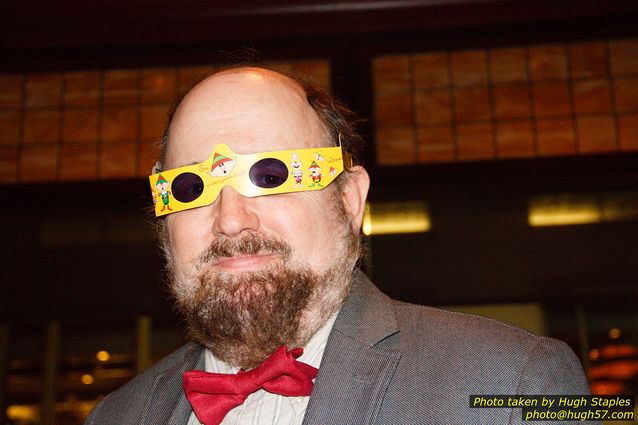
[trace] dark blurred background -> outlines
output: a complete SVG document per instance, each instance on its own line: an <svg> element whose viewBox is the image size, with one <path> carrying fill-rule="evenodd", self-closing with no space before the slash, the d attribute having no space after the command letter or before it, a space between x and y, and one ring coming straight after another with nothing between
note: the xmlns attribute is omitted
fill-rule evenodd
<svg viewBox="0 0 638 425"><path fill-rule="evenodd" d="M371 1L268 1L254 2L161 0L5 1L0 7L0 235L0 260L5 273L0 292L0 424L79 424L96 401L183 343L182 325L168 301L156 239L146 209L150 202L147 179L171 105L191 85L232 59L247 59L313 80L335 94L363 118L361 129L369 143L365 161L373 182L364 226L368 255L363 268L384 291L395 298L493 317L569 342L583 362L595 394L636 394L638 386L638 37L637 1L461 0Z"/></svg>

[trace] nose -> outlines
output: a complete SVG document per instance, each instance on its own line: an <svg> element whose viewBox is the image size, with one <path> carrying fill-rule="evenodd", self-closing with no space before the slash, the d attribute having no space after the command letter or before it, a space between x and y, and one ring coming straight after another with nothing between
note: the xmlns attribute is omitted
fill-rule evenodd
<svg viewBox="0 0 638 425"><path fill-rule="evenodd" d="M231 187L225 186L222 190L215 201L212 205L213 213L213 225L212 230L215 235L224 235L230 237L237 236L242 232L248 230L257 230L259 226L259 220L257 215L251 207L251 199L243 196Z"/></svg>

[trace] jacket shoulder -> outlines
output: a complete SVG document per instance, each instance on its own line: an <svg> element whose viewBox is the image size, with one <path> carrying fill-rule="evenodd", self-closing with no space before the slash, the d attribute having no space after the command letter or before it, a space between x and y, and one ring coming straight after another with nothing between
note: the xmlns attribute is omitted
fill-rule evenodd
<svg viewBox="0 0 638 425"><path fill-rule="evenodd" d="M433 339L446 338L448 343L465 344L474 344L482 342L492 344L497 343L506 344L510 342L517 344L535 344L539 336L530 332L496 320L481 316L450 311L428 306L417 305L393 300L393 306L398 323L404 336L424 334Z"/></svg>
<svg viewBox="0 0 638 425"><path fill-rule="evenodd" d="M482 390L487 391L507 388L513 394L533 394L528 391L568 394L588 393L588 387L579 361L569 346L562 341L543 336L539 336L527 331L489 318L394 301L393 303L400 331L397 335L401 353L412 353L416 356L425 356L445 368L448 372L479 376L472 384L476 391ZM453 367L455 363L462 366Z"/></svg>
<svg viewBox="0 0 638 425"><path fill-rule="evenodd" d="M201 352L202 348L195 343L188 343L164 358L117 390L109 394L96 405L86 420L85 425L100 424L111 424L138 423L140 417L143 413L144 408L153 392L159 376L169 373L179 373L185 364L187 356Z"/></svg>

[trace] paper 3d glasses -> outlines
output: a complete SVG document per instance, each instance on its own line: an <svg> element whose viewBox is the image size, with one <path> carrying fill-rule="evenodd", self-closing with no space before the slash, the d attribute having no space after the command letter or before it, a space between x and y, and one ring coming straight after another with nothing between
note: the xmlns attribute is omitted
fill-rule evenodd
<svg viewBox="0 0 638 425"><path fill-rule="evenodd" d="M226 144L217 144L214 148L211 156L202 163L167 170L151 175L149 179L155 207L155 212L158 217L168 214L211 204L215 201L224 186L230 186L242 195L249 197L324 189L347 167L352 167L351 156L339 146L266 152L243 155L235 154Z"/></svg>

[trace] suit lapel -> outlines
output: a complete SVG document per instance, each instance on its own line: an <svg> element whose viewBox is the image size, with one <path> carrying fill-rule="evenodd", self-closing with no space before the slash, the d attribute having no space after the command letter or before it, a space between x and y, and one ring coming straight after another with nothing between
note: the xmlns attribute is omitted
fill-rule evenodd
<svg viewBox="0 0 638 425"><path fill-rule="evenodd" d="M383 294L360 272L356 271L350 295L340 312L327 343L313 391L303 421L303 425L320 424L369 424L374 423L387 388L391 381L401 356L398 352L380 348L375 344L398 331L391 300Z"/></svg>
<svg viewBox="0 0 638 425"><path fill-rule="evenodd" d="M183 373L187 370L197 369L204 370L204 348L197 344L191 343L191 348L185 353L183 361L173 366L157 376L145 407L146 411L141 414L141 424L146 425L179 424L187 424L192 409L184 394L183 387Z"/></svg>

